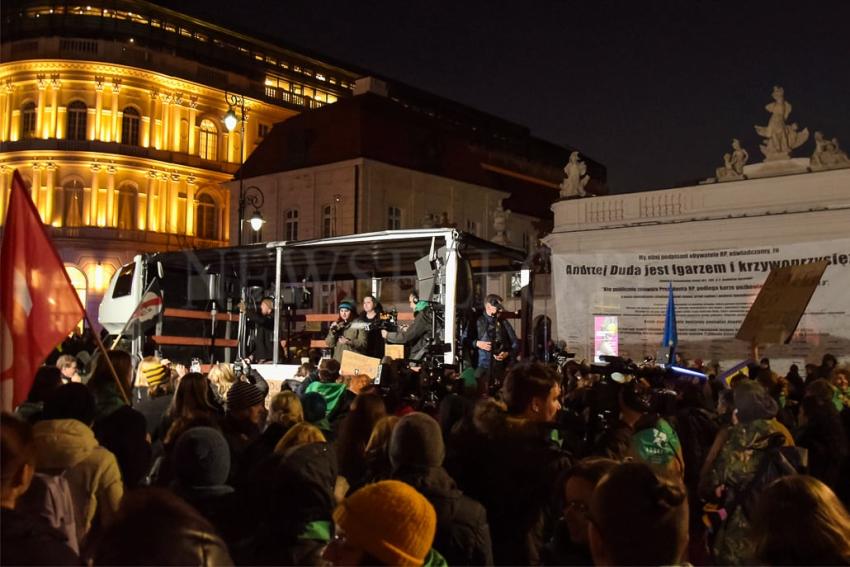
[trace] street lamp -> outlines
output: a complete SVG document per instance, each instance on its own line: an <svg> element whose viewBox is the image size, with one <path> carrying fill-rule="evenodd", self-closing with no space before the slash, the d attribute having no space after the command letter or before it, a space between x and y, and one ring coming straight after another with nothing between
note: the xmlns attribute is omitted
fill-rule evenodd
<svg viewBox="0 0 850 567"><path fill-rule="evenodd" d="M260 230L265 222L261 214L260 209L263 205L264 201L264 196L261 190L256 186L249 186L242 191L240 187L240 195L238 215L239 215L240 241L241 242L242 224L246 222L245 215L246 204L252 206L254 211L251 217L248 221L252 229L256 232Z"/></svg>
<svg viewBox="0 0 850 567"><path fill-rule="evenodd" d="M239 159L240 167L239 171L238 242L240 246L243 242L243 233L244 213L246 198L243 182L245 123L247 119L244 96L234 93L225 92L225 100L229 107L223 118L224 125L230 134L240 125L240 138ZM256 224L253 217L251 220L251 226L256 232L262 225L262 218L257 210L255 215L259 216L259 220ZM260 207L262 204L262 193L255 187L260 196ZM239 108L239 114L236 113L236 108ZM256 209L259 206L254 205Z"/></svg>

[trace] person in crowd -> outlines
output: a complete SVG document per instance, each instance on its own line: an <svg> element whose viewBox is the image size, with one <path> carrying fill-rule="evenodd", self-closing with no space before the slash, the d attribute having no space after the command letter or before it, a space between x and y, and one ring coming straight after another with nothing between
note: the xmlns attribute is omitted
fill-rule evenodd
<svg viewBox="0 0 850 567"><path fill-rule="evenodd" d="M413 323L405 330L400 329L394 332L382 330L381 335L386 342L392 344L404 344L408 353L407 359L415 361L421 361L427 353L427 348L432 342L432 333L433 313L428 301L420 300L416 292L411 292L408 297L410 306L414 313Z"/></svg>
<svg viewBox="0 0 850 567"><path fill-rule="evenodd" d="M63 354L57 359L55 367L60 371L62 377L63 383L78 382L82 381L78 371L78 362L75 356L68 354Z"/></svg>
<svg viewBox="0 0 850 567"><path fill-rule="evenodd" d="M341 366L339 362L332 358L327 358L321 360L315 370L311 371L309 375L305 377L295 391L303 398L306 393L307 388L314 382L331 383L336 383L338 379Z"/></svg>
<svg viewBox="0 0 850 567"><path fill-rule="evenodd" d="M166 449L170 448L184 431L196 424L203 425L218 424L223 416L213 402L213 394L209 382L205 376L199 373L188 373L181 380L176 390L170 407L163 420L163 428L166 432L164 443Z"/></svg>
<svg viewBox="0 0 850 567"><path fill-rule="evenodd" d="M371 379L364 374L342 376L339 381L344 387L333 409L328 411L328 419L332 427L337 427L348 414L354 401L358 395L367 391L371 384Z"/></svg>
<svg viewBox="0 0 850 567"><path fill-rule="evenodd" d="M785 378L789 386L789 398L797 402L801 401L803 397L805 389L805 382L803 378L800 374L798 365L792 363Z"/></svg>
<svg viewBox="0 0 850 567"><path fill-rule="evenodd" d="M686 490L680 478L662 473L645 463L631 462L618 465L602 478L594 491L590 508L588 538L595 565L679 565L683 562L688 540L688 504Z"/></svg>
<svg viewBox="0 0 850 567"><path fill-rule="evenodd" d="M137 366L133 386L131 397L131 402L133 406L137 406L141 402L149 398L149 385L147 379L147 373L151 372L155 375L161 372L168 373L168 369L164 366L159 358L155 356L147 356L142 359ZM158 369L162 366L162 370Z"/></svg>
<svg viewBox="0 0 850 567"><path fill-rule="evenodd" d="M152 451L145 418L141 413L128 405L124 396L130 396L132 389L133 365L131 356L123 351L108 351L108 357L117 375L118 383L104 357L98 358L93 374L87 384L95 399L96 405L95 421L92 428L99 443L114 454L120 467L125 488L130 489L138 486L150 469L152 458Z"/></svg>
<svg viewBox="0 0 850 567"><path fill-rule="evenodd" d="M274 303L273 298L267 297L261 300L257 311L246 308L244 302L239 304L240 312L245 314L248 322L253 325L255 333L253 344L249 357L252 362L259 363L267 362L273 360L275 350L274 339L274 326L275 322Z"/></svg>
<svg viewBox="0 0 850 567"><path fill-rule="evenodd" d="M409 484L425 497L435 509L437 517L437 528L433 545L445 558L449 565L493 565L492 547L486 511L481 504L463 494L443 467L445 448L439 425L433 418L423 413L414 412L403 417L393 431L389 446L389 457L392 468L392 478Z"/></svg>
<svg viewBox="0 0 850 567"><path fill-rule="evenodd" d="M205 517L222 534L226 533L235 505L234 490L227 482L230 471L231 458L227 442L219 430L208 427L194 427L184 432L177 441L174 450L175 480L172 484L172 489Z"/></svg>
<svg viewBox="0 0 850 567"><path fill-rule="evenodd" d="M817 374L819 378L829 379L837 365L837 360L835 356L830 353L825 353L822 358L821 365L819 366Z"/></svg>
<svg viewBox="0 0 850 567"><path fill-rule="evenodd" d="M753 520L753 534L755 542L755 555L758 563L764 565L850 565L850 515L830 488L820 481L810 476L802 475L793 475L778 479L766 487L758 501Z"/></svg>
<svg viewBox="0 0 850 567"><path fill-rule="evenodd" d="M600 455L617 460L622 460L628 457L641 461L678 476L682 477L685 469L680 440L673 427L658 414L652 411L651 394L648 386L641 381L634 380L623 385L619 393L620 419L616 427L603 436L598 451Z"/></svg>
<svg viewBox="0 0 850 567"><path fill-rule="evenodd" d="M325 340L329 349L333 350L333 358L341 364L343 352L348 351L363 352L367 345L367 331L352 324L357 316L355 304L350 300L343 300L339 305L339 317L330 327Z"/></svg>
<svg viewBox="0 0 850 567"><path fill-rule="evenodd" d="M315 391L304 396L302 400L302 405L304 412L304 418L305 422L315 426L320 430L329 442L335 440L335 436L331 426L327 418L327 403L324 397Z"/></svg>
<svg viewBox="0 0 850 567"><path fill-rule="evenodd" d="M436 514L433 507L424 496L405 483L393 480L387 480L366 486L345 499L334 511L335 537L325 549L323 557L333 565L431 566L437 564L441 558L432 546L436 530Z"/></svg>
<svg viewBox="0 0 850 567"><path fill-rule="evenodd" d="M366 471L366 463L365 459L366 447L375 425L386 413L385 405L381 397L375 394L365 394L357 397L352 404L351 410L341 423L336 444L340 475L346 478L352 487L358 486L363 482Z"/></svg>
<svg viewBox="0 0 850 567"><path fill-rule="evenodd" d="M135 409L144 416L147 432L153 444L161 440L165 433L160 427L167 412L172 402L174 391L174 383L170 372L156 357L150 357L142 361L139 366L138 377L144 381L147 393L142 400L137 403Z"/></svg>
<svg viewBox="0 0 850 567"><path fill-rule="evenodd" d="M95 410L95 401L88 387L78 383L70 383L60 387L46 400L42 420L35 424L33 432L35 442L37 470L41 473L65 477L71 492L77 536L77 544L79 549L93 525L108 526L114 517L124 492L124 488L119 467L115 457L110 451L100 446L90 426L94 422Z"/></svg>
<svg viewBox="0 0 850 567"><path fill-rule="evenodd" d="M332 513L336 503L334 493L338 473L334 448L322 440L305 444L292 445L275 457L273 461L266 464L244 499L248 516L246 537L232 549L238 563L245 564L282 565L322 565L321 552L330 542L333 534ZM292 428L307 428L316 429L302 423Z"/></svg>
<svg viewBox="0 0 850 567"><path fill-rule="evenodd" d="M838 397L844 408L850 408L850 369L843 367L837 367L832 372L830 376L830 383L836 388Z"/></svg>
<svg viewBox="0 0 850 567"><path fill-rule="evenodd" d="M550 367L538 362L522 362L511 367L505 379L504 403L492 399L482 400L477 405L469 428L459 428L450 439L445 467L465 494L481 503L487 510L491 531L494 560L497 564L539 564L546 534L551 533L558 517L555 493L557 480L570 463L568 456L553 439L554 421L560 406L560 384L558 376Z"/></svg>
<svg viewBox="0 0 850 567"><path fill-rule="evenodd" d="M93 565L196 565L206 567L217 567L234 565L226 545L216 533L214 527L201 515L190 506L171 492L160 488L146 488L129 493L123 502L115 520L96 543L93 555Z"/></svg>
<svg viewBox="0 0 850 567"><path fill-rule="evenodd" d="M212 365L207 375L207 378L212 386L213 392L217 400L223 405L226 403L228 393L231 387L237 382L237 378L231 365L226 363L220 363Z"/></svg>
<svg viewBox="0 0 850 567"><path fill-rule="evenodd" d="M326 402L326 410L327 416L330 422L330 417L335 411L343 395L348 390L346 386L340 378L339 371L340 367L339 362L333 359L322 360L317 376L318 380L312 381L303 389L303 396L314 392L323 396Z"/></svg>
<svg viewBox="0 0 850 567"><path fill-rule="evenodd" d="M547 546L547 555L545 564L568 565L589 565L593 564L588 537L588 530L591 501L595 488L605 475L618 465L618 461L597 457L589 457L580 461L565 474L561 483L562 490L563 517L554 533L553 541Z"/></svg>
<svg viewBox="0 0 850 567"><path fill-rule="evenodd" d="M293 425L279 441L274 448L274 454L281 455L293 448L313 443L325 443L327 440L321 431L315 426L305 422Z"/></svg>
<svg viewBox="0 0 850 567"><path fill-rule="evenodd" d="M274 395L271 400L267 427L246 449L243 457L241 478L237 480L237 484L246 478L257 466L274 452L275 447L282 437L294 426L304 421L304 414L301 402L297 395L291 391L286 391Z"/></svg>
<svg viewBox="0 0 850 567"><path fill-rule="evenodd" d="M358 321L370 327L366 332L366 345L362 353L374 358L383 359L385 350L385 343L378 325L383 308L378 300L373 295L365 295L362 300L362 311L358 318Z"/></svg>
<svg viewBox="0 0 850 567"><path fill-rule="evenodd" d="M80 565L81 561L67 540L65 535L53 527L42 517L16 510L17 501L29 488L35 473L36 453L32 429L30 424L4 411L0 417L0 546L0 562L4 565Z"/></svg>
<svg viewBox="0 0 850 567"><path fill-rule="evenodd" d="M500 388L505 370L510 362L516 355L519 349L519 344L515 333L510 323L500 317L503 308L501 296L490 294L485 297L483 305L483 312L476 322L475 333L473 340L477 356L477 364L475 376L478 386L478 395L482 397L495 392Z"/></svg>
<svg viewBox="0 0 850 567"><path fill-rule="evenodd" d="M376 422L366 446L365 457L366 465L365 482L370 483L390 478L392 468L389 457L389 450L391 435L400 418L394 415L388 415L383 417Z"/></svg>
<svg viewBox="0 0 850 567"><path fill-rule="evenodd" d="M831 401L812 395L804 397L800 405L799 426L795 436L796 445L808 450L808 473L833 489L837 489L842 479L842 466L848 457L848 440L839 415Z"/></svg>
<svg viewBox="0 0 850 567"><path fill-rule="evenodd" d="M36 372L33 383L26 399L22 404L14 410L17 415L31 423L34 423L40 419L43 410L44 402L50 394L63 384L63 379L59 369L51 366L41 366Z"/></svg>
<svg viewBox="0 0 850 567"><path fill-rule="evenodd" d="M225 418L221 424L222 431L230 449L231 461L231 471L230 478L234 483L239 477L240 471L247 448L260 436L266 417L265 396L255 385L245 382L237 382L228 392Z"/></svg>
<svg viewBox="0 0 850 567"><path fill-rule="evenodd" d="M793 438L786 428L774 418L779 408L776 402L755 380L743 380L734 389L735 423L718 434L706 460L701 475L699 490L701 497L708 501L720 501L728 504L727 517L717 528L713 544L713 555L718 564L739 564L753 561L755 552L751 535L751 523L742 500L750 496L744 493L752 483L769 448L778 443L787 446L793 446ZM742 502L739 506L733 504L736 500Z"/></svg>

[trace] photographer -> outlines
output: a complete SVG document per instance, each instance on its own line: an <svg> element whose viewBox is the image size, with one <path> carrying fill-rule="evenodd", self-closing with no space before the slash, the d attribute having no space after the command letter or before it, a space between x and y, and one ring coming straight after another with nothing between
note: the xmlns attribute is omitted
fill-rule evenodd
<svg viewBox="0 0 850 567"><path fill-rule="evenodd" d="M239 305L240 312L245 313L247 320L253 324L256 332L254 342L254 347L250 354L252 362L259 363L271 361L274 355L274 305L273 298L267 297L260 302L259 311L246 309L246 304L242 301Z"/></svg>
<svg viewBox="0 0 850 567"><path fill-rule="evenodd" d="M403 331L390 332L386 330L381 330L381 336L390 344L405 344L409 349L408 360L421 361L427 353L428 347L434 339L431 335L433 314L428 302L419 300L417 293L413 292L409 294L409 304L414 313L414 320L410 327Z"/></svg>
<svg viewBox="0 0 850 567"><path fill-rule="evenodd" d="M476 381L478 385L478 396L485 396L491 391L499 391L505 370L518 351L519 345L516 335L510 323L501 319L500 315L503 310L502 298L494 294L490 294L485 297L484 304L484 311L478 319L474 329L475 335L474 343L477 353Z"/></svg>
<svg viewBox="0 0 850 567"><path fill-rule="evenodd" d="M367 344L367 331L352 326L356 316L356 308L354 302L349 300L343 300L339 306L339 318L331 325L325 340L329 349L333 349L333 358L341 363L343 352L348 350L358 352L363 352Z"/></svg>
<svg viewBox="0 0 850 567"><path fill-rule="evenodd" d="M359 322L364 323L368 325L366 346L364 352L368 356L381 359L384 357L384 348L385 342L382 336L380 327L381 317L383 310L381 305L375 297L371 295L367 295L363 297L362 304L363 311L358 318Z"/></svg>

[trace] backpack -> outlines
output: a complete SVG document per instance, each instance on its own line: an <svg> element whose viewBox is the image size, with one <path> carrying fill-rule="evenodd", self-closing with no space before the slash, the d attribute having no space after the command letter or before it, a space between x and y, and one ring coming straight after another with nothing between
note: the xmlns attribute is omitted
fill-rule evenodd
<svg viewBox="0 0 850 567"><path fill-rule="evenodd" d="M16 509L28 514L43 518L55 529L64 535L66 543L75 553L79 554L77 531L73 502L70 486L63 472L56 474L35 473L30 486L26 493L16 502Z"/></svg>
<svg viewBox="0 0 850 567"><path fill-rule="evenodd" d="M768 437L766 448L762 449L765 453L757 471L749 483L733 497L732 501L726 508L730 517L739 506L747 520L751 520L761 493L766 487L776 480L782 477L805 473L807 469L807 450L803 448L783 445L785 440L783 433L773 433Z"/></svg>

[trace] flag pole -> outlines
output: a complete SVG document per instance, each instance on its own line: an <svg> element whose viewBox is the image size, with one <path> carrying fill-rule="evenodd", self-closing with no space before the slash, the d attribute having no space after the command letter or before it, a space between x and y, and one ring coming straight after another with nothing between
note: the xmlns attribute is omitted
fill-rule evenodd
<svg viewBox="0 0 850 567"><path fill-rule="evenodd" d="M143 291L139 302L126 323L115 339L113 343L110 348L111 350L116 348L120 340L126 332L133 321L139 310L144 300L145 295L151 288L153 284L156 280L156 278L153 278L146 287Z"/></svg>
<svg viewBox="0 0 850 567"><path fill-rule="evenodd" d="M92 334L94 337L99 350L100 350L106 362L123 400L128 406L131 406L128 395L125 391L124 387L119 378L111 360L108 355L108 352L99 335L92 324L87 311L85 311L85 315L84 317L90 329L92 329Z"/></svg>

